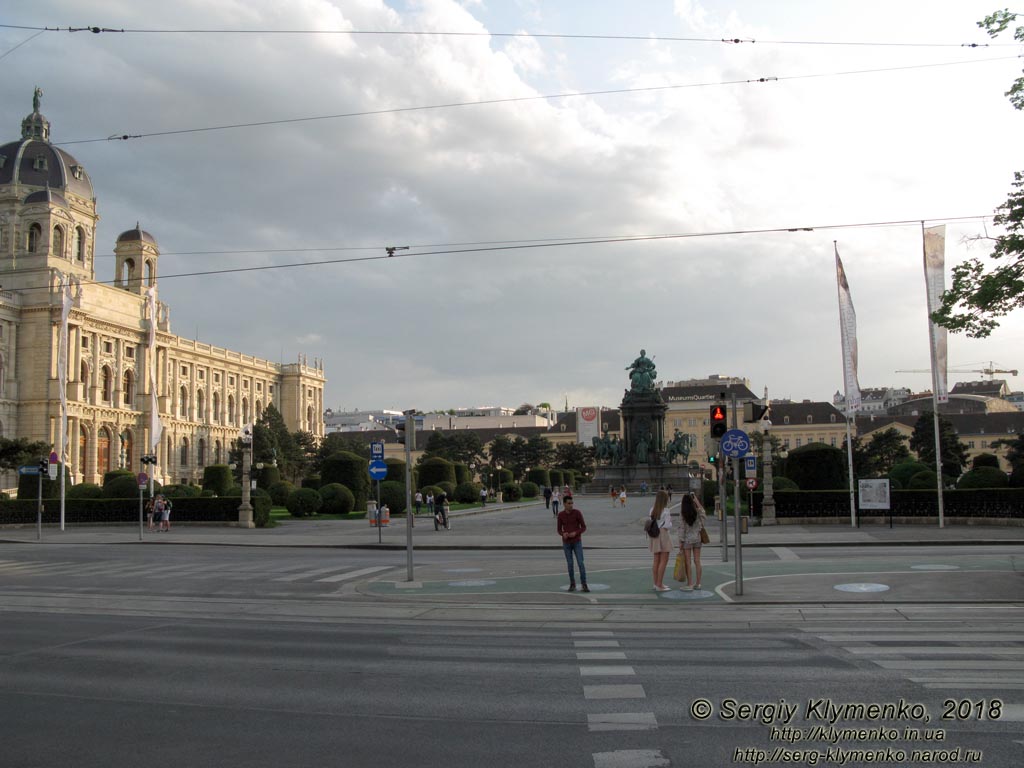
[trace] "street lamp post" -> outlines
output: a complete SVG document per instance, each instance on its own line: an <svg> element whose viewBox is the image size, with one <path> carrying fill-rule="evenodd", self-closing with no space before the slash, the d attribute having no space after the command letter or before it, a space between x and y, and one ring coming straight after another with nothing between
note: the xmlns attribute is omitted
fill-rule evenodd
<svg viewBox="0 0 1024 768"><path fill-rule="evenodd" d="M251 528L255 527L253 516L253 508L250 502L251 489L250 482L252 463L252 432L250 427L246 426L242 431L239 441L242 449L242 501L238 509L239 515L237 527Z"/></svg>
<svg viewBox="0 0 1024 768"><path fill-rule="evenodd" d="M777 524L773 493L773 470L770 437L769 429L771 425L771 421L765 420L762 445L763 453L764 492L762 506L762 517L761 524L765 526Z"/></svg>

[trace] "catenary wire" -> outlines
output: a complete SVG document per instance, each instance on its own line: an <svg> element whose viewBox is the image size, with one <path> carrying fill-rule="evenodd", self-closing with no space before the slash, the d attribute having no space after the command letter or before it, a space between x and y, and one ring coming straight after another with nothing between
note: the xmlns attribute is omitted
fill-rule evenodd
<svg viewBox="0 0 1024 768"><path fill-rule="evenodd" d="M159 137L300 123L358 117L509 103L562 99L585 96L614 95L721 86L728 86L872 74L993 62L1024 58L1023 54L1021 55L953 62L942 62L881 68L795 75L770 76L724 81L573 92L553 94L499 98L473 101L367 110L336 114L238 123L131 134L115 134L107 137L54 142L59 146Z"/></svg>
<svg viewBox="0 0 1024 768"><path fill-rule="evenodd" d="M191 271L160 276L157 281L191 277L201 277L273 270L391 260L400 258L518 251L571 246L579 246L637 242L647 242L761 234L788 233L911 225L918 226L923 222L949 222L990 219L992 214L967 216L903 219L884 221L788 227L780 227L672 234L643 235L574 239L570 240L520 241L505 245L494 245L466 248L447 248L439 250L397 253L290 263ZM20 293L51 290L49 284L15 289ZM82 285L112 285L116 280L83 280ZM51 267L20 270L17 274L50 273ZM6 269L0 276L13 273ZM255 251L239 251L238 255ZM385 245L375 250L385 250Z"/></svg>
<svg viewBox="0 0 1024 768"><path fill-rule="evenodd" d="M0 59L4 58L15 51L19 48L25 45L41 35L44 31L40 31L25 40L9 49L0 55Z"/></svg>
<svg viewBox="0 0 1024 768"><path fill-rule="evenodd" d="M720 38L649 35L558 33L426 30L281 29L181 28L118 28L94 26L74 27L55 27L0 24L0 28L35 30L42 32L78 32L132 34L257 35L326 35L422 37L485 37L650 42L665 42L821 46L952 48L1007 47L1014 43L960 43L905 41L862 41L763 39L744 37Z"/></svg>

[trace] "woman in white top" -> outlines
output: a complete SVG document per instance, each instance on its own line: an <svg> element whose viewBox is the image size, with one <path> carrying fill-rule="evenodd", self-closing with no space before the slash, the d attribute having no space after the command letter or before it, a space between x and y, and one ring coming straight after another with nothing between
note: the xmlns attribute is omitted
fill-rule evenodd
<svg viewBox="0 0 1024 768"><path fill-rule="evenodd" d="M693 493L689 493L682 498L681 505L681 524L680 547L684 561L687 584L679 589L686 591L691 591L695 589L700 589L702 576L701 553L702 542L701 537L701 531L705 526L706 512Z"/></svg>
<svg viewBox="0 0 1024 768"><path fill-rule="evenodd" d="M664 583L664 576L670 554L673 548L671 537L669 532L672 526L671 518L668 506L668 495L663 489L656 494L654 505L650 512L650 519L656 522L660 530L658 537L654 538L649 537L649 546L653 556L652 573L655 590L660 592L671 590Z"/></svg>

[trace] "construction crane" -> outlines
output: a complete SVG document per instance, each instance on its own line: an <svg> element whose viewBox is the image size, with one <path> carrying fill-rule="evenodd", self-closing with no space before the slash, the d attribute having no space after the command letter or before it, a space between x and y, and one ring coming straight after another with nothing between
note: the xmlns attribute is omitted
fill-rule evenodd
<svg viewBox="0 0 1024 768"><path fill-rule="evenodd" d="M990 361L988 367L977 369L948 369L947 373L978 373L987 376L991 379L997 374L1007 374L1014 376L1018 376L1018 370L1014 369L1000 369L995 367L995 363ZM930 373L931 369L913 369L911 370L897 370L896 373Z"/></svg>

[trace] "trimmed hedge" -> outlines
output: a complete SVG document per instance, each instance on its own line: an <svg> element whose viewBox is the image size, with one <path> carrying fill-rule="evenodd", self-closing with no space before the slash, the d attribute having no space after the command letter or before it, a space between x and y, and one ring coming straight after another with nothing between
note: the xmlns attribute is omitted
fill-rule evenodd
<svg viewBox="0 0 1024 768"><path fill-rule="evenodd" d="M454 499L453 498L456 486L453 482L446 481L442 481L437 483L437 487L444 493L445 493L450 500Z"/></svg>
<svg viewBox="0 0 1024 768"><path fill-rule="evenodd" d="M947 490L943 495L945 517L976 517L1024 519L1024 489L1008 488L976 490ZM776 516L781 518L830 517L849 520L849 495L848 491L783 491L774 493ZM934 486L927 490L899 490L890 492L891 512L894 517L937 517L936 491ZM760 517L764 494L759 490L753 494L753 514ZM860 510L860 516L889 516L890 510Z"/></svg>
<svg viewBox="0 0 1024 768"><path fill-rule="evenodd" d="M354 511L354 496L348 488L338 483L332 483L322 487L318 490L324 505L320 509L320 514L348 514Z"/></svg>
<svg viewBox="0 0 1024 768"><path fill-rule="evenodd" d="M209 465L204 468L202 484L202 489L211 491L218 496L224 496L234 484L234 480L230 468L226 465Z"/></svg>
<svg viewBox="0 0 1024 768"><path fill-rule="evenodd" d="M319 489L324 484L320 475L311 475L302 479L300 487Z"/></svg>
<svg viewBox="0 0 1024 768"><path fill-rule="evenodd" d="M440 485L445 482L450 483L454 490L456 479L455 469L453 463L437 456L424 459L419 466L419 478L421 483L425 485Z"/></svg>
<svg viewBox="0 0 1024 768"><path fill-rule="evenodd" d="M501 487L504 501L509 502L519 501L523 495L521 486L514 483L504 483Z"/></svg>
<svg viewBox="0 0 1024 768"><path fill-rule="evenodd" d="M539 489L536 483L528 481L521 484L522 498L536 498L539 493Z"/></svg>
<svg viewBox="0 0 1024 768"><path fill-rule="evenodd" d="M112 499L137 497L139 492L136 476L130 472L125 472L111 478L103 485L103 493L106 498Z"/></svg>
<svg viewBox="0 0 1024 768"><path fill-rule="evenodd" d="M309 517L315 515L323 505L323 501L318 491L307 488L301 488L293 491L288 497L285 505L289 513L295 517Z"/></svg>
<svg viewBox="0 0 1024 768"><path fill-rule="evenodd" d="M1006 473L996 467L989 466L984 464L980 466L976 464L976 468L965 473L958 479L957 489L1004 488L1008 487L1008 477Z"/></svg>
<svg viewBox="0 0 1024 768"><path fill-rule="evenodd" d="M96 523L138 523L139 502L136 498L108 499L81 499L65 498L65 520L68 525ZM239 499L222 497L175 498L170 522L209 522L232 523L238 521ZM34 524L36 520L36 500L8 500L0 504L0 524ZM254 495L250 503L254 506L254 517L258 525L261 517L269 521L270 505L269 497ZM60 520L60 501L44 500L43 523L58 524Z"/></svg>
<svg viewBox="0 0 1024 768"><path fill-rule="evenodd" d="M404 514L406 509L405 488L404 483L386 480L381 482L380 491L382 503L388 506L392 515Z"/></svg>
<svg viewBox="0 0 1024 768"><path fill-rule="evenodd" d="M527 480L541 487L551 487L551 480L550 471L545 468L532 468L527 473Z"/></svg>
<svg viewBox="0 0 1024 768"><path fill-rule="evenodd" d="M266 489L270 495L272 501L275 506L284 506L290 493L295 490L295 486L290 482L281 480L273 484Z"/></svg>
<svg viewBox="0 0 1024 768"><path fill-rule="evenodd" d="M366 508L369 494L369 480L368 468L366 459L354 453L340 451L331 455L322 462L321 471L321 485L333 483L339 483L345 486L352 492L354 497L355 509L361 510Z"/></svg>
<svg viewBox="0 0 1024 768"><path fill-rule="evenodd" d="M18 475L17 499L36 500L39 493L39 475ZM59 474L56 480L51 481L47 473L42 476L42 498L60 498L60 481ZM65 495L68 488L72 487L70 480L70 473L65 466Z"/></svg>
<svg viewBox="0 0 1024 768"><path fill-rule="evenodd" d="M387 469L387 473L383 482L398 482L404 485L406 464L404 461L393 458L384 459Z"/></svg>
<svg viewBox="0 0 1024 768"><path fill-rule="evenodd" d="M565 483L564 471L560 469L551 469L549 472L551 487L562 487Z"/></svg>
<svg viewBox="0 0 1024 768"><path fill-rule="evenodd" d="M455 483L458 485L472 481L472 476L469 468L466 464L458 463L453 463L453 467L455 472Z"/></svg>
<svg viewBox="0 0 1024 768"><path fill-rule="evenodd" d="M479 501L481 485L471 482L463 482L458 485L454 491L453 497L456 502L463 503L474 503Z"/></svg>
<svg viewBox="0 0 1024 768"><path fill-rule="evenodd" d="M103 498L103 490L101 486L91 483L80 483L65 489L65 499L98 499Z"/></svg>
<svg viewBox="0 0 1024 768"><path fill-rule="evenodd" d="M275 483L280 482L281 478L280 468L275 465L266 465L261 469L252 468L257 481L258 487L268 489Z"/></svg>

